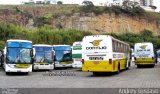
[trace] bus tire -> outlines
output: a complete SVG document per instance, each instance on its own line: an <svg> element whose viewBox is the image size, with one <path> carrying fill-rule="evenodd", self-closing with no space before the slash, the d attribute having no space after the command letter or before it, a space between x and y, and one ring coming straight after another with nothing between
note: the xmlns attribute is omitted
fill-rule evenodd
<svg viewBox="0 0 160 94"><path fill-rule="evenodd" d="M128 70L131 66L131 61L129 61Z"/></svg>
<svg viewBox="0 0 160 94"><path fill-rule="evenodd" d="M23 74L28 75L29 75L29 72L26 72Z"/></svg>
<svg viewBox="0 0 160 94"><path fill-rule="evenodd" d="M151 65L152 68L156 67L155 66L155 64Z"/></svg>
<svg viewBox="0 0 160 94"><path fill-rule="evenodd" d="M118 64L118 68L116 73L119 74L120 72L120 64Z"/></svg>
<svg viewBox="0 0 160 94"><path fill-rule="evenodd" d="M93 72L94 77L95 76L99 76L101 74L98 72Z"/></svg>
<svg viewBox="0 0 160 94"><path fill-rule="evenodd" d="M3 66L1 62L0 66L2 69Z"/></svg>
<svg viewBox="0 0 160 94"><path fill-rule="evenodd" d="M35 71L34 67L34 63L32 66L32 71L34 72Z"/></svg>
<svg viewBox="0 0 160 94"><path fill-rule="evenodd" d="M130 66L130 62L128 62L128 67L126 64L126 70L128 70Z"/></svg>
<svg viewBox="0 0 160 94"><path fill-rule="evenodd" d="M141 68L141 65L137 65L137 68Z"/></svg>
<svg viewBox="0 0 160 94"><path fill-rule="evenodd" d="M54 70L57 70L57 68L54 63Z"/></svg>
<svg viewBox="0 0 160 94"><path fill-rule="evenodd" d="M9 76L10 72L5 72L7 76L8 74Z"/></svg>
<svg viewBox="0 0 160 94"><path fill-rule="evenodd" d="M3 66L2 68L5 72L5 64L3 62L2 66Z"/></svg>

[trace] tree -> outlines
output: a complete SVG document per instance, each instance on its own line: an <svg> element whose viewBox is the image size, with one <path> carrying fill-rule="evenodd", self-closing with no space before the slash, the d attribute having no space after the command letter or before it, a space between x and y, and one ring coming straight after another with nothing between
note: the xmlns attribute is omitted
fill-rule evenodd
<svg viewBox="0 0 160 94"><path fill-rule="evenodd" d="M82 5L83 4L85 5L82 7L82 11L88 13L89 12L93 12L94 8L94 4L90 1L83 1Z"/></svg>
<svg viewBox="0 0 160 94"><path fill-rule="evenodd" d="M83 4L86 6L94 6L92 2L90 1L83 1L82 5Z"/></svg>
<svg viewBox="0 0 160 94"><path fill-rule="evenodd" d="M140 7L138 2L128 1L130 0L125 0L123 3L122 7L125 12L128 13L133 16L138 15L142 15L146 12L145 11L144 9Z"/></svg>
<svg viewBox="0 0 160 94"><path fill-rule="evenodd" d="M62 1L58 1L57 3L58 5L62 5L64 3Z"/></svg>

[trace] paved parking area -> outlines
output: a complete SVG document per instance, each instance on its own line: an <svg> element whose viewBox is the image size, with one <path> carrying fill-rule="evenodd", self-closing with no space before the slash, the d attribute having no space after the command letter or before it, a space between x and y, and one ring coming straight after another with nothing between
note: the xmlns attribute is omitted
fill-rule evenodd
<svg viewBox="0 0 160 94"><path fill-rule="evenodd" d="M95 76L90 72L82 72L78 69L64 69L48 71L38 71L27 74L29 75L23 74L16 74L6 75L4 71L1 68L0 71L0 88L159 88L160 86L160 64L158 64L153 68L138 68L135 66L133 66L128 70L123 71L119 74L109 73L105 75L99 76Z"/></svg>

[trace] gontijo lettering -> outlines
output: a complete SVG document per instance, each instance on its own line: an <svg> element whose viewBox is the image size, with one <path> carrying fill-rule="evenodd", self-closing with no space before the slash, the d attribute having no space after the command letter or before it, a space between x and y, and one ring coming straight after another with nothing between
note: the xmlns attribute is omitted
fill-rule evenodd
<svg viewBox="0 0 160 94"><path fill-rule="evenodd" d="M103 47L86 47L86 50L92 50L99 49L104 50L102 49L107 49L107 47L105 46L101 46Z"/></svg>

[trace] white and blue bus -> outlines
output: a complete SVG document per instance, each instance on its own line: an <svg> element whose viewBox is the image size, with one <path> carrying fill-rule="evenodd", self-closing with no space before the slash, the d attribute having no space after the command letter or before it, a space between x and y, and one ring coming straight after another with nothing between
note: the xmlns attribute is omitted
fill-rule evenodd
<svg viewBox="0 0 160 94"><path fill-rule="evenodd" d="M55 55L54 60L55 60L54 65L54 69L61 68L73 67L72 66L72 50L70 45L53 45L53 50L55 51Z"/></svg>
<svg viewBox="0 0 160 94"><path fill-rule="evenodd" d="M53 66L54 64L54 54L52 45L42 44L35 44L37 45L33 45L33 47L35 50L35 55L33 67L34 70L39 70L41 69L44 70L42 69L46 70L44 69L50 70L54 68Z"/></svg>
<svg viewBox="0 0 160 94"><path fill-rule="evenodd" d="M72 46L72 57L73 61L72 66L74 68L82 68L82 61L81 63L82 59L82 47L81 43L83 42L78 41L80 42L74 42Z"/></svg>
<svg viewBox="0 0 160 94"><path fill-rule="evenodd" d="M7 75L9 73L12 72L23 72L25 73L32 72L33 57L32 42L27 40L7 40L6 46L4 50L4 61L3 66Z"/></svg>

